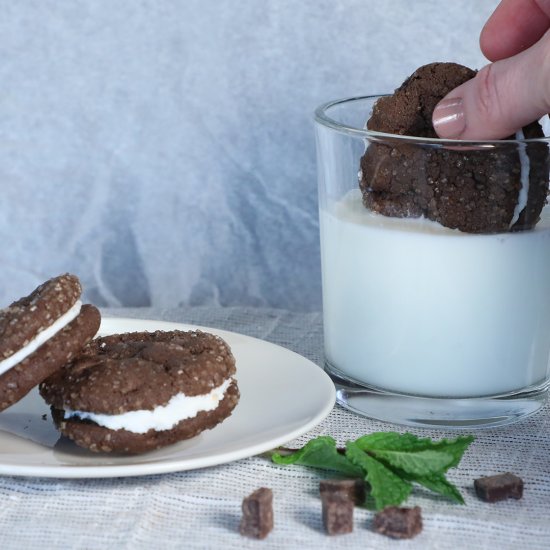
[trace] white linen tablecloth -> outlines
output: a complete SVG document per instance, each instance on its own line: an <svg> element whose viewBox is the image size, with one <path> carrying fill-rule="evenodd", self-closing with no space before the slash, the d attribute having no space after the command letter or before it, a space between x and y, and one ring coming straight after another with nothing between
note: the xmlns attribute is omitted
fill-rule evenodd
<svg viewBox="0 0 550 550"><path fill-rule="evenodd" d="M521 423L506 428L478 431L459 468L449 472L449 479L458 485L466 500L464 507L416 489L406 505L421 505L424 519L424 531L412 541L394 541L371 531L372 511L356 508L353 534L329 537L323 531L318 485L325 474L307 468L278 466L263 457L254 457L227 464L194 471L129 478L78 480L0 477L0 546L3 550L40 548L79 549L219 548L230 549L255 548L430 548L447 549L470 548L550 548L550 463L549 410L546 406L541 413ZM148 308L105 310L104 315L159 319L209 326L243 333L287 347L322 365L322 319L320 313L298 314L273 309L230 308L224 309L196 308L165 310ZM242 499L260 486L272 487L274 495L275 528L266 540L258 541L243 538L238 532ZM371 431L405 429L355 416L337 405L328 418L316 428L288 445L297 446L320 434L331 434L341 444ZM511 470L525 481L524 499L490 504L479 501L473 491L473 480L477 477ZM435 437L453 437L457 433L413 430L416 434Z"/></svg>

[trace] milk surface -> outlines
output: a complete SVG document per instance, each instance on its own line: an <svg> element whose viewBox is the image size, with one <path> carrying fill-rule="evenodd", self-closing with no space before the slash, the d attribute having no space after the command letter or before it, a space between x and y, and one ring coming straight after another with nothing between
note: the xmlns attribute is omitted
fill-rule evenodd
<svg viewBox="0 0 550 550"><path fill-rule="evenodd" d="M388 390L426 396L449 397L485 396L512 391L543 382L548 377L550 350L550 208L546 207L541 221L533 231L490 235L474 235L448 229L428 220L389 218L369 212L362 204L360 190L353 190L340 201L320 210L326 360L353 379Z"/></svg>

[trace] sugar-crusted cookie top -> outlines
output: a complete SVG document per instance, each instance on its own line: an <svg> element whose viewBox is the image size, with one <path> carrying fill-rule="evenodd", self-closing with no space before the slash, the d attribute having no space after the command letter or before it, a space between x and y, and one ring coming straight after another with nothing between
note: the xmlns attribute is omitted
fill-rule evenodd
<svg viewBox="0 0 550 550"><path fill-rule="evenodd" d="M113 335L96 339L88 344L79 358L51 377L41 387L41 393L48 403L59 409L68 408L72 410L86 411L105 414L118 414L134 410L149 410L167 403L176 393L183 393L190 396L206 394L235 374L235 361L230 349L223 339L211 334L199 331L158 331L150 333L144 332Z"/></svg>
<svg viewBox="0 0 550 550"><path fill-rule="evenodd" d="M4 359L10 356L34 338L40 332L49 326L72 307L80 297L81 291L81 286L77 277L70 274L65 274L48 280L41 285L28 296L24 297L13 303L7 308L0 310L0 359Z"/></svg>
<svg viewBox="0 0 550 550"><path fill-rule="evenodd" d="M472 233L491 233L530 229L534 227L546 202L548 190L549 156L547 144L505 145L490 149L428 146L396 140L385 143L372 141L361 159L360 185L365 206L374 212L393 217L424 217L450 228ZM375 104L367 126L369 130L401 135L434 138L438 137L432 125L432 114L437 103L456 87L475 76L475 71L454 63L434 63L418 68L391 96L381 97ZM535 122L522 129L524 139L543 138L542 128ZM524 208L516 208L521 196L524 200Z"/></svg>
<svg viewBox="0 0 550 550"><path fill-rule="evenodd" d="M412 136L436 138L437 136L432 124L432 114L437 103L442 99L452 90L476 75L476 71L455 63L432 63L419 68L396 89L393 95L380 98L374 106L372 114L366 125L369 130Z"/></svg>

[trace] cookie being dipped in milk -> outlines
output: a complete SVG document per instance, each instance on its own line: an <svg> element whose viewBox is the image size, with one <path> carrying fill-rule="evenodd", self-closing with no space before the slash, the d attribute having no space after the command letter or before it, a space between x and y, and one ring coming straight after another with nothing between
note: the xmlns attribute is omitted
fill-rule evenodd
<svg viewBox="0 0 550 550"><path fill-rule="evenodd" d="M495 146L488 152L489 145L476 149L453 148L452 143L439 146L423 145L413 138L437 138L432 122L432 113L437 103L456 87L474 77L476 72L460 64L437 62L420 67L391 95L377 99L367 123L368 130L412 137L410 142L402 140L392 145L390 141L383 144L371 142L361 160L360 183L364 205L373 212L392 217L405 218L424 218L438 223L445 227L468 233L483 234L524 231L534 228L546 203L550 162L547 145L542 143L519 144L515 150L505 145ZM536 139L545 137L539 122L532 122L507 139Z"/></svg>
<svg viewBox="0 0 550 550"><path fill-rule="evenodd" d="M548 141L539 122L532 122L504 140L481 143L438 139L432 124L433 108L453 89L476 75L475 71L455 63L432 63L417 69L393 94L372 99L360 120L369 130L357 145L349 183L334 177L333 190L350 187L344 194L328 189L325 206L320 207L323 266L323 296L326 362L351 380L388 391L432 398L474 398L518 392L540 385L547 379L550 342L550 210L547 205L550 163Z"/></svg>

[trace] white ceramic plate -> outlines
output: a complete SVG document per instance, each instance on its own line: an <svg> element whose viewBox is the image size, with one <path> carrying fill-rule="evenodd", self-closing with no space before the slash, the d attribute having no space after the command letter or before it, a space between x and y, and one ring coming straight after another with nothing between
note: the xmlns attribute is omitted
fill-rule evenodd
<svg viewBox="0 0 550 550"><path fill-rule="evenodd" d="M302 356L276 345L239 334L220 330L166 322L118 318L107 318L102 320L100 335L123 332L163 330L187 330L198 328L217 334L226 340L231 347L237 362L237 378L241 394L240 401L231 416L220 425L190 440L142 455L127 457L94 454L78 447L66 438L60 438L49 415L49 408L35 390L18 403L0 414L0 474L11 475L70 478L119 477L162 473L194 469L221 464L258 454L283 444L309 431L329 414L335 402L335 390L332 382L322 369Z"/></svg>

